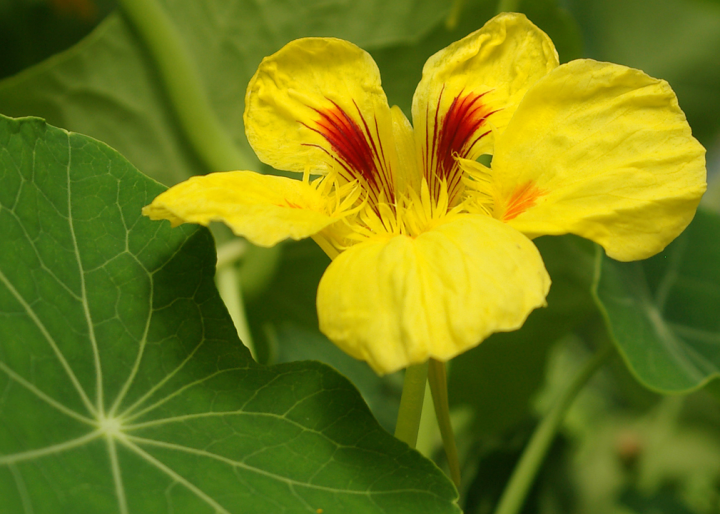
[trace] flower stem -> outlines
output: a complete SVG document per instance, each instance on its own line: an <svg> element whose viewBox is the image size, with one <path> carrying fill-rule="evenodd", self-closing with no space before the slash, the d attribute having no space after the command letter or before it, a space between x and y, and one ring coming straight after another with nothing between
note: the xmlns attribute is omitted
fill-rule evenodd
<svg viewBox="0 0 720 514"><path fill-rule="evenodd" d="M157 0L119 0L122 9L140 35L154 59L165 88L185 134L196 152L204 162L209 170L220 171L251 168L256 160L239 149L232 140L216 116L196 67L190 58L186 47L178 30Z"/></svg>
<svg viewBox="0 0 720 514"><path fill-rule="evenodd" d="M466 0L454 0L450 11L445 21L445 26L447 30L452 30L456 28Z"/></svg>
<svg viewBox="0 0 720 514"><path fill-rule="evenodd" d="M395 431L395 437L400 440L408 444L410 447L415 448L417 440L422 410L428 371L428 362L422 364L412 365L406 369L400 405Z"/></svg>
<svg viewBox="0 0 720 514"><path fill-rule="evenodd" d="M501 0L498 2L497 13L510 12L518 12L519 8L520 0Z"/></svg>
<svg viewBox="0 0 720 514"><path fill-rule="evenodd" d="M597 354L587 361L581 370L562 393L555 404L535 430L511 476L497 507L495 514L517 514L522 507L526 496L564 418L566 412L581 389L612 353L612 345L607 344Z"/></svg>
<svg viewBox="0 0 720 514"><path fill-rule="evenodd" d="M460 490L461 479L459 459L452 426L449 413L449 406L447 384L447 377L445 363L430 359L429 363L428 378L432 395L433 403L447 459L451 477L456 487Z"/></svg>

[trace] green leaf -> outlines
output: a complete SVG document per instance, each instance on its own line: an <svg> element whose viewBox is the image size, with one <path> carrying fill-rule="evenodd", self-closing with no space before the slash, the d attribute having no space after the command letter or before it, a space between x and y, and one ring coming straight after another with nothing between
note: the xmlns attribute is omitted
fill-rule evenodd
<svg viewBox="0 0 720 514"><path fill-rule="evenodd" d="M0 417L0 513L34 512L175 513L229 512L266 514L270 512L458 513L455 489L433 464L379 428L355 388L332 369L319 363L295 363L266 367L253 362L238 338L213 283L215 256L209 231L192 227L175 228L142 217L139 210L164 188L139 173L114 150L90 138L50 127L40 120L0 118L0 241Z"/></svg>
<svg viewBox="0 0 720 514"><path fill-rule="evenodd" d="M532 312L522 328L518 331L494 334L476 348L459 356L452 361L449 376L450 400L453 406L470 405L477 414L474 424L475 431L495 434L512 427L527 417L529 400L541 387L545 374L545 362L551 345L590 315L594 309L590 292L593 275L594 248L592 243L574 236L538 238L537 243L553 283L547 298L548 306Z"/></svg>
<svg viewBox="0 0 720 514"><path fill-rule="evenodd" d="M176 121L175 115L162 87L155 66L137 34L121 15L113 15L75 47L13 77L0 82L0 112L13 116L41 116L53 124L101 139L117 149L133 163L158 180L169 185L207 171L191 150ZM231 2L224 0L178 0L164 3L204 81L210 101L222 123L234 140L249 155L253 155L245 139L243 120L245 89L262 58L275 52L290 40L304 36L334 36L344 38L366 48L411 42L441 22L449 7L448 2L435 0L410 0L349 2L345 0L308 0L290 5L286 0L239 0Z"/></svg>
<svg viewBox="0 0 720 514"><path fill-rule="evenodd" d="M626 363L638 380L650 389L663 393L685 393L701 387L720 374L720 318L717 313L720 299L720 216L707 211L699 210L689 228L661 253L645 261L632 263L619 263L598 252L595 291L596 300L605 317L608 328Z"/></svg>
<svg viewBox="0 0 720 514"><path fill-rule="evenodd" d="M379 378L365 362L354 359L341 350L316 329L308 328L286 321L271 329L277 341L278 362L289 362L301 360L316 360L328 364L348 378L356 386L379 423L390 433L394 432L403 384L403 373L397 373Z"/></svg>

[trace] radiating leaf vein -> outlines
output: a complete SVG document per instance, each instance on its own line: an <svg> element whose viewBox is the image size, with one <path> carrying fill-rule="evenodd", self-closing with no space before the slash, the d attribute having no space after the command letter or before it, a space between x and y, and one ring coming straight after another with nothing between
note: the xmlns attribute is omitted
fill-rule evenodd
<svg viewBox="0 0 720 514"><path fill-rule="evenodd" d="M54 339L42 322L30 306L9 281L2 271L0 271L0 280L25 310L28 316L35 324L52 349L55 355L60 362L62 366L89 412L97 416L97 412L87 396L74 373L58 347Z"/></svg>

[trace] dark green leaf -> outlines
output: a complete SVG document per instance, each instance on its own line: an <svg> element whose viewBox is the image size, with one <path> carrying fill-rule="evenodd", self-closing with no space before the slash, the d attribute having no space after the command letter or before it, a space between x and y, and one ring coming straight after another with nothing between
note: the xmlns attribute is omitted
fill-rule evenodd
<svg viewBox="0 0 720 514"><path fill-rule="evenodd" d="M688 229L661 253L643 262L619 263L599 253L595 291L597 302L604 314L611 334L630 369L643 384L659 393L686 392L699 388L720 374L720 317L718 311L720 298L720 216L700 209Z"/></svg>
<svg viewBox="0 0 720 514"><path fill-rule="evenodd" d="M0 48L4 48L0 55L0 79L12 75L31 65L35 64L57 52L67 49L89 33L96 24L111 11L115 4L114 0L75 0L71 1L27 0L0 0Z"/></svg>
<svg viewBox="0 0 720 514"><path fill-rule="evenodd" d="M374 513L458 513L454 487L434 465L381 429L351 383L321 363L295 363L266 367L254 363L239 339L213 284L215 257L209 231L192 227L171 229L166 222L154 222L142 217L139 210L164 188L139 173L114 150L92 139L47 126L41 119L0 120L0 299L0 513L188 513L235 512L244 514L341 512Z"/></svg>

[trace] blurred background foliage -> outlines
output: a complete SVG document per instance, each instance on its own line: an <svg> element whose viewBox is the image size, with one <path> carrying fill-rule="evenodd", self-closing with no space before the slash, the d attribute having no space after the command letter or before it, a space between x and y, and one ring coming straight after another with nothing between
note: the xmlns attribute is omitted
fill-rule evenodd
<svg viewBox="0 0 720 514"><path fill-rule="evenodd" d="M38 115L58 126L90 135L114 146L141 170L167 186L208 169L188 143L147 49L112 0L0 0L0 112L11 116ZM523 513L645 514L720 513L720 409L716 383L684 395L662 395L643 386L618 356L595 377L572 408ZM369 50L378 63L389 100L407 112L424 63L431 54L481 26L498 11L498 2L486 0L264 0L230 0L206 2L167 0L162 3L180 31L221 121L237 145L251 156L242 128L244 87L261 59L297 36L330 35L345 38ZM534 425L595 346L606 344L608 337L591 294L596 260L594 245L571 237L537 240L554 283L545 309L534 312L521 332L496 335L451 363L450 395L465 479L461 505L468 514L490 513ZM553 37L562 61L585 57L636 67L671 84L697 138L708 149L709 189L704 205L717 212L720 201L720 3L716 0L522 0L510 3ZM329 260L312 242L285 243L279 251L250 248L238 268L259 360L268 363L315 359L329 363L354 381L383 427L392 431L402 382L398 375L378 379L365 365L342 354L318 332L314 300L317 284ZM431 427L422 433L420 448L443 466L439 435ZM705 305L706 312L720 312L720 305ZM222 242L229 236L219 228L215 237ZM248 165L267 171L250 156Z"/></svg>

